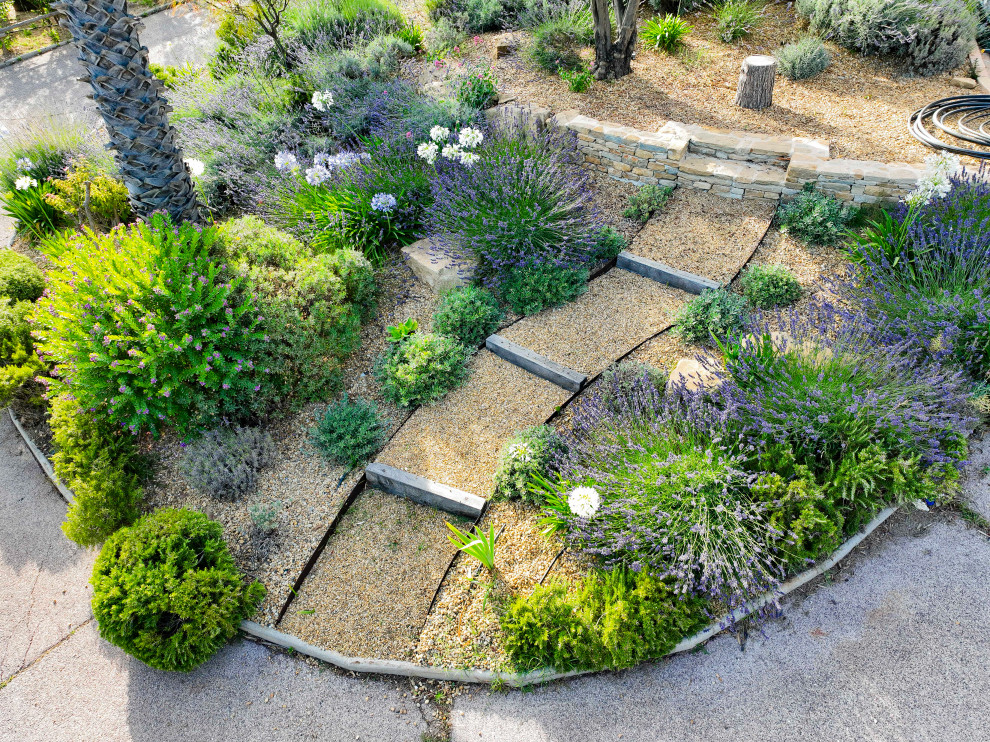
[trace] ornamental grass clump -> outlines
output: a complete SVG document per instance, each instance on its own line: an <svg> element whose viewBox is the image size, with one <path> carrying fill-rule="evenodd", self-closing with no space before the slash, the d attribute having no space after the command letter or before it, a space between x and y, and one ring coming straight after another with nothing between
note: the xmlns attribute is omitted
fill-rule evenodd
<svg viewBox="0 0 990 742"><path fill-rule="evenodd" d="M264 338L258 329L263 320L249 299L237 291L242 279L229 277L209 254L217 231L186 224L176 228L158 214L149 223L119 228L104 236L86 230L52 261L47 295L37 302L35 335L39 356L54 365L53 391L70 391L83 407L132 432L157 432L167 423L184 435L219 420L223 414L243 416L265 383L265 370L254 365L250 349Z"/></svg>
<svg viewBox="0 0 990 742"><path fill-rule="evenodd" d="M104 545L95 562L91 582L93 589L92 607L101 637L155 669L188 672L199 666L236 636L239 622L252 616L266 593L260 582L247 580L237 568L225 542L221 525L192 510L165 508L143 517L132 526L116 532Z"/></svg>
<svg viewBox="0 0 990 742"><path fill-rule="evenodd" d="M450 257L474 264L473 278L498 294L519 270L554 269L573 271L583 269L597 242L589 208L590 199L586 176L577 164L574 138L552 126L537 134L512 126L504 126L487 135L472 163L440 168L433 184L433 202L427 214L430 238ZM553 288L548 281L534 290L548 291ZM531 307L535 302L519 300Z"/></svg>
<svg viewBox="0 0 990 742"><path fill-rule="evenodd" d="M835 284L839 293L860 305L880 333L898 342L914 340L922 354L963 368L976 382L990 382L990 247L990 187L978 175L947 176L944 183L930 189L926 197L912 205L903 203L869 226L862 237L849 247L859 268Z"/></svg>
<svg viewBox="0 0 990 742"><path fill-rule="evenodd" d="M779 551L788 535L771 527L769 505L749 497L754 477L744 469L743 442L725 423L731 413L704 406L696 399L686 405L655 387L645 376L617 406L613 400L606 404L597 393L575 415L572 432L566 436L567 453L557 459L558 475L542 484L548 507L547 526L562 533L570 548L598 559L605 568L626 567L635 572L646 572L669 583L675 594L702 596L721 604L730 622L746 600L775 586L784 571Z"/></svg>
<svg viewBox="0 0 990 742"><path fill-rule="evenodd" d="M645 46L671 54L677 52L684 43L684 38L693 30L692 26L683 19L676 15L667 13L663 16L648 20L641 31L641 36Z"/></svg>

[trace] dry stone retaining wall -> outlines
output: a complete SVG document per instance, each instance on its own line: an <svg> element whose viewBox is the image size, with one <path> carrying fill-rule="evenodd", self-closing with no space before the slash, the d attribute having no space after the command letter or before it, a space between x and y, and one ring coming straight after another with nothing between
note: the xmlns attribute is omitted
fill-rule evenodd
<svg viewBox="0 0 990 742"><path fill-rule="evenodd" d="M558 113L552 120L559 126L575 133L586 165L613 178L637 184L681 185L709 191L733 198L753 198L775 201L792 197L808 182L844 201L866 203L897 201L913 190L924 170L924 165L836 159L830 159L828 142L800 137L771 136L739 131L717 130L670 121L656 132L648 132L597 120L581 115L576 110Z"/></svg>

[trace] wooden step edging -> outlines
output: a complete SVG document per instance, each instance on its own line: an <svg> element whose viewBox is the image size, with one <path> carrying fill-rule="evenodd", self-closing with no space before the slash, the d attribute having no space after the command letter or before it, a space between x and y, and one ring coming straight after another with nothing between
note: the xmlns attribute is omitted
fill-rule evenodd
<svg viewBox="0 0 990 742"><path fill-rule="evenodd" d="M623 251L617 258L617 267L637 274L660 283L680 289L690 293L699 294L706 290L720 288L721 284L715 281L673 268L657 261L635 255L627 251Z"/></svg>
<svg viewBox="0 0 990 742"><path fill-rule="evenodd" d="M494 354L532 374L557 385L568 391L575 392L580 391L588 379L587 375L575 371L553 361L546 357L496 334L488 337L486 341L486 348Z"/></svg>
<svg viewBox="0 0 990 742"><path fill-rule="evenodd" d="M388 465L377 463L371 463L366 467L365 474L368 485L392 494L457 515L476 519L485 507L485 499L476 495L450 487Z"/></svg>

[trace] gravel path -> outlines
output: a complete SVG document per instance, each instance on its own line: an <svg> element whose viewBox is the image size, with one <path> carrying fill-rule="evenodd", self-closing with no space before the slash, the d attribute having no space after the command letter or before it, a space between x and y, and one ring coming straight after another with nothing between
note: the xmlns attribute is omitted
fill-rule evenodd
<svg viewBox="0 0 990 742"><path fill-rule="evenodd" d="M521 320L500 333L504 337L567 367L591 376L599 373L632 347L670 325L679 306L691 298L689 294L621 269L613 269L588 284L588 291L576 300L565 305Z"/></svg>
<svg viewBox="0 0 990 742"><path fill-rule="evenodd" d="M361 494L346 513L323 553L278 628L318 646L325 646L348 655L393 659L411 659L411 651L423 625L430 602L455 550L447 538L446 522L461 520L440 511L374 489Z"/></svg>
<svg viewBox="0 0 990 742"><path fill-rule="evenodd" d="M483 349L470 362L470 376L467 382L437 403L418 409L378 457L377 461L483 497L488 497L492 489L492 475L503 444L519 429L541 423L570 396L568 392L499 358Z"/></svg>
<svg viewBox="0 0 990 742"><path fill-rule="evenodd" d="M712 280L723 281L731 279L747 261L755 250L775 211L775 204L731 199L689 188L677 188L660 214L653 217L628 248L630 252Z"/></svg>
<svg viewBox="0 0 990 742"><path fill-rule="evenodd" d="M970 440L970 451L969 464L962 479L963 501L985 519L990 520L990 435L984 434L981 440Z"/></svg>

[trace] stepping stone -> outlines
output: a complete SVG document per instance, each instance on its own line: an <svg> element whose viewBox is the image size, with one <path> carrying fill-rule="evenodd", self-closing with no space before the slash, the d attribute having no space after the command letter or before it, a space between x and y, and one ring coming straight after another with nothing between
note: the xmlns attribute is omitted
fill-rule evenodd
<svg viewBox="0 0 990 742"><path fill-rule="evenodd" d="M721 288L719 283L669 266L659 262L624 251L618 256L617 267L637 274L658 282L695 294L699 294L706 290Z"/></svg>
<svg viewBox="0 0 990 742"><path fill-rule="evenodd" d="M486 502L483 498L430 480L388 465L377 463L370 463L366 469L366 477L370 485L381 490L458 515L474 518L480 514Z"/></svg>
<svg viewBox="0 0 990 742"><path fill-rule="evenodd" d="M501 358L539 377L547 380L563 388L573 392L579 391L587 380L587 375L572 370L551 360L546 357L498 335L491 335L486 340L486 347Z"/></svg>

